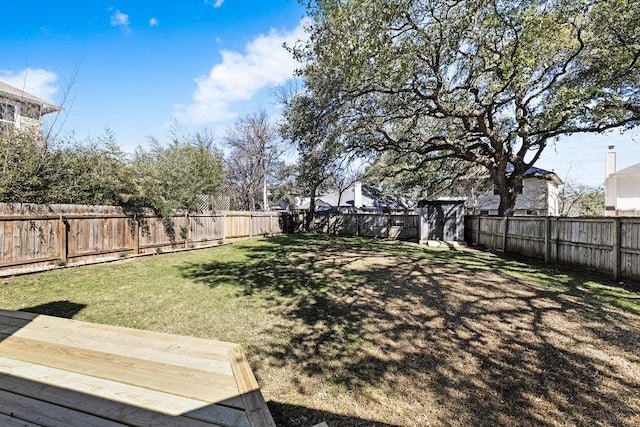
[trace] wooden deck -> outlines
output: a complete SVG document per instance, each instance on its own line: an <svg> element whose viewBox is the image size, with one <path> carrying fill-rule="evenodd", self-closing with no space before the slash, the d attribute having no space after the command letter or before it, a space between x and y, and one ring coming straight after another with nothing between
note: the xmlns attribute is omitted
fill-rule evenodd
<svg viewBox="0 0 640 427"><path fill-rule="evenodd" d="M0 310L0 425L5 426L209 426L275 426L253 374L239 345L225 342L108 326L28 313Z"/></svg>

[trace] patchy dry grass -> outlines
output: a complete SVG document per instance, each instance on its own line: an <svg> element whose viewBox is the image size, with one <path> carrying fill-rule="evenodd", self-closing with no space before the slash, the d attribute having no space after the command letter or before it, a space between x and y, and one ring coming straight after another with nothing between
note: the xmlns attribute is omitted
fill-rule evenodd
<svg viewBox="0 0 640 427"><path fill-rule="evenodd" d="M277 423L283 426L310 426L325 419L331 426L526 425L640 425L640 294L597 280L471 250L445 251L372 240L295 236L252 241L214 249L126 261L116 264L71 269L7 280L0 292L0 306L94 321L234 341L243 344Z"/></svg>

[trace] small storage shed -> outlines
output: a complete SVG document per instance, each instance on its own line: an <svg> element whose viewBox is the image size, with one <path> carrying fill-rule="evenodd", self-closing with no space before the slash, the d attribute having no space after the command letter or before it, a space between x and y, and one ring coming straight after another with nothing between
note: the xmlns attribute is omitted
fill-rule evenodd
<svg viewBox="0 0 640 427"><path fill-rule="evenodd" d="M418 206L419 207L420 229L420 243L427 244L437 242L460 242L464 241L464 219L465 213L464 200L430 200L428 201L421 201Z"/></svg>

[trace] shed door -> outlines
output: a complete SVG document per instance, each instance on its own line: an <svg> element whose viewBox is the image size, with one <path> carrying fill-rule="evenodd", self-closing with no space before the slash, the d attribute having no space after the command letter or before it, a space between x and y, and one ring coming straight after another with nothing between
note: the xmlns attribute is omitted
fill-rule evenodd
<svg viewBox="0 0 640 427"><path fill-rule="evenodd" d="M454 241L458 240L458 210L456 205L446 204L434 204L428 206L428 212L427 216L428 226L428 240Z"/></svg>

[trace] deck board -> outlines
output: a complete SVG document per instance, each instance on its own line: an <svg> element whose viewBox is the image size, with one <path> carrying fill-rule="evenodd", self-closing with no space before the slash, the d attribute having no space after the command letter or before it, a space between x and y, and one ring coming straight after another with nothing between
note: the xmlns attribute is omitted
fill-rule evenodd
<svg viewBox="0 0 640 427"><path fill-rule="evenodd" d="M16 425L65 426L83 425L110 426L116 425L235 426L275 426L241 347L231 343L102 325L27 313L0 311L0 425L11 425L7 419Z"/></svg>

